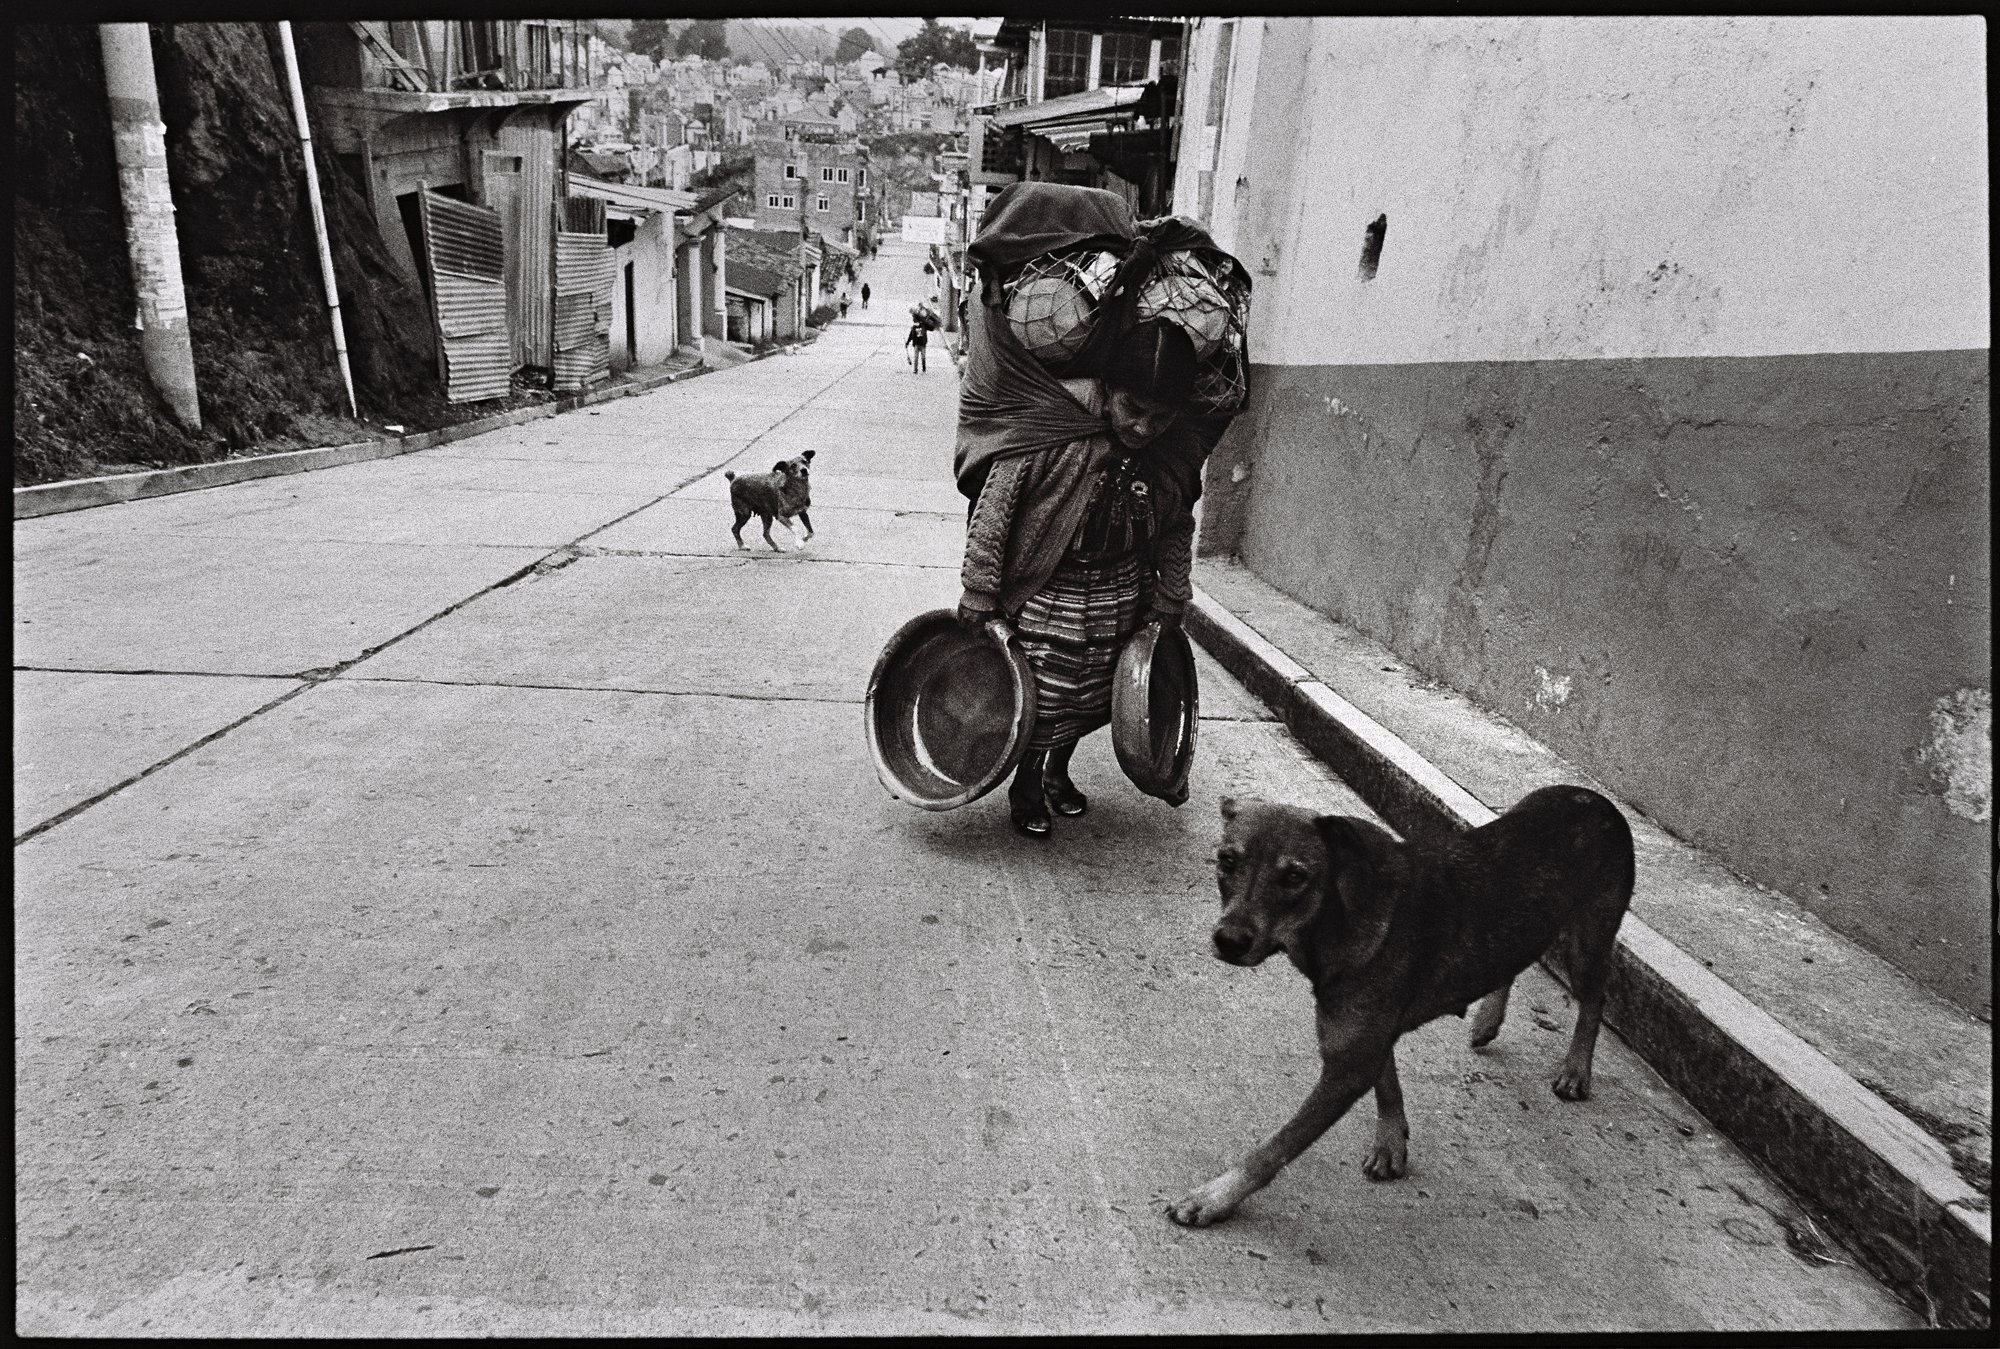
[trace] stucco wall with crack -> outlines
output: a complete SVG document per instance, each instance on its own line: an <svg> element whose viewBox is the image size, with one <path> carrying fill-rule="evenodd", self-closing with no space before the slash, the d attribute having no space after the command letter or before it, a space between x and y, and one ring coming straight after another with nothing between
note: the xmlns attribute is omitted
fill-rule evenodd
<svg viewBox="0 0 2000 1349"><path fill-rule="evenodd" d="M1201 549L1235 553L1274 585L1389 645L1427 674L1506 714L1674 831L1802 902L1948 997L1990 1015L1991 716L1988 306L1983 29L1955 20L1438 21L1262 19L1261 42L1238 42L1229 107L1256 108L1266 77L1303 87L1304 135L1248 136L1226 234L1255 275L1253 399L1209 465ZM1363 227L1381 213L1389 223L1376 278L1358 279Z"/></svg>

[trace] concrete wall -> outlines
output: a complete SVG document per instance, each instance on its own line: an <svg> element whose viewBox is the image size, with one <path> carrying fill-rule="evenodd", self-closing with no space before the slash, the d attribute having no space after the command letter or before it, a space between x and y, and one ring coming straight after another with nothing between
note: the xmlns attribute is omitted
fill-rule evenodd
<svg viewBox="0 0 2000 1349"><path fill-rule="evenodd" d="M1390 645L1425 672L1509 716L1664 824L1807 905L1950 998L1989 1014L1991 928L1988 238L1983 26L1974 19L1244 20L1233 37L1225 118L1211 141L1191 115L1178 199L1191 210L1195 173L1212 172L1216 236L1253 270L1253 400L1210 466L1202 550L1236 552L1271 583ZM1202 111L1215 48L1212 19L1195 45L1186 108ZM1378 272L1360 275L1364 228L1388 217Z"/></svg>
<svg viewBox="0 0 2000 1349"><path fill-rule="evenodd" d="M614 284L610 338L614 369L660 364L673 355L677 340L675 263L676 253L671 216L661 213L639 221L632 240L614 250L617 261L617 276ZM637 351L626 357L627 332L625 267L632 266L636 325Z"/></svg>

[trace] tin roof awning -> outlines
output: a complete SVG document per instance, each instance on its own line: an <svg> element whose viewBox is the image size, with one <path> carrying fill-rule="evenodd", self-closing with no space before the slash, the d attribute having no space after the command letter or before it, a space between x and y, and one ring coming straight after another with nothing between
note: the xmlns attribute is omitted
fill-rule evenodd
<svg viewBox="0 0 2000 1349"><path fill-rule="evenodd" d="M697 198L693 193L664 188L610 183L571 172L569 181L570 195L593 197L605 200L609 205L625 209L668 213L691 214L696 210Z"/></svg>
<svg viewBox="0 0 2000 1349"><path fill-rule="evenodd" d="M434 113L466 108L498 108L542 105L560 107L573 107L606 99L611 91L582 89L536 90L475 90L435 92L314 86L315 99L327 105L364 108L383 114Z"/></svg>
<svg viewBox="0 0 2000 1349"><path fill-rule="evenodd" d="M1038 135L1049 136L1051 132L1073 121L1096 120L1102 123L1111 114L1128 109L1137 111L1137 106L1152 86L1147 84L1105 86L1038 102L1008 108L992 114L991 125L1000 128L1019 127Z"/></svg>

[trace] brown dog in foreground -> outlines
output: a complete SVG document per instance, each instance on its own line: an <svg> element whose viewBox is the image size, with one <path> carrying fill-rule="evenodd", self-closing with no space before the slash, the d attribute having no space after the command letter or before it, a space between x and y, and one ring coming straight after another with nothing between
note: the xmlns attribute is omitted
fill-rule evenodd
<svg viewBox="0 0 2000 1349"><path fill-rule="evenodd" d="M764 538L774 551L782 551L770 533L774 518L793 533L792 518L795 514L805 526L805 535L796 545L801 550L814 533L810 520L810 462L816 451L807 448L798 458L778 461L770 473L739 476L732 472L723 474L730 485L730 498L735 517L732 531L738 547L746 547L740 533L753 514L761 518Z"/></svg>
<svg viewBox="0 0 2000 1349"><path fill-rule="evenodd" d="M1220 1222L1334 1125L1372 1085L1378 1107L1375 1140L1363 1172L1378 1182L1406 1175L1408 1127L1394 1061L1398 1037L1444 1014L1460 1014L1482 997L1469 1037L1476 1048L1498 1034L1512 980L1559 940L1566 940L1579 1020L1552 1089L1563 1100L1587 1099L1611 953L1634 886L1635 864L1630 827L1609 800L1586 788L1559 785L1534 791L1492 822L1428 849L1407 844L1370 822L1274 804L1223 799L1224 835L1216 856L1224 912L1212 935L1218 958L1249 967L1282 950L1313 985L1322 1075L1292 1120L1237 1165L1169 1205L1169 1217L1186 1226Z"/></svg>

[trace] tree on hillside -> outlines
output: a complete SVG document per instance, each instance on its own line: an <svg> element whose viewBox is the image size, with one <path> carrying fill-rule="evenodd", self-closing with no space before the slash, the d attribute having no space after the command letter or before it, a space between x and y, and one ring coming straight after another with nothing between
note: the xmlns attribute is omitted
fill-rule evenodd
<svg viewBox="0 0 2000 1349"><path fill-rule="evenodd" d="M961 28L941 26L935 18L926 18L919 32L899 44L894 65L906 80L925 78L931 74L933 65L940 62L969 70L977 67L978 53L969 32Z"/></svg>
<svg viewBox="0 0 2000 1349"><path fill-rule="evenodd" d="M706 60L726 61L730 54L726 31L726 20L695 20L680 32L675 50L679 56L698 55Z"/></svg>
<svg viewBox="0 0 2000 1349"><path fill-rule="evenodd" d="M852 27L841 34L834 58L836 62L843 65L857 59L866 52L877 50L872 36L864 29L859 27Z"/></svg>
<svg viewBox="0 0 2000 1349"><path fill-rule="evenodd" d="M669 25L665 20L649 19L632 20L627 39L629 49L633 52L652 56L660 60L671 60L676 53L674 42Z"/></svg>

